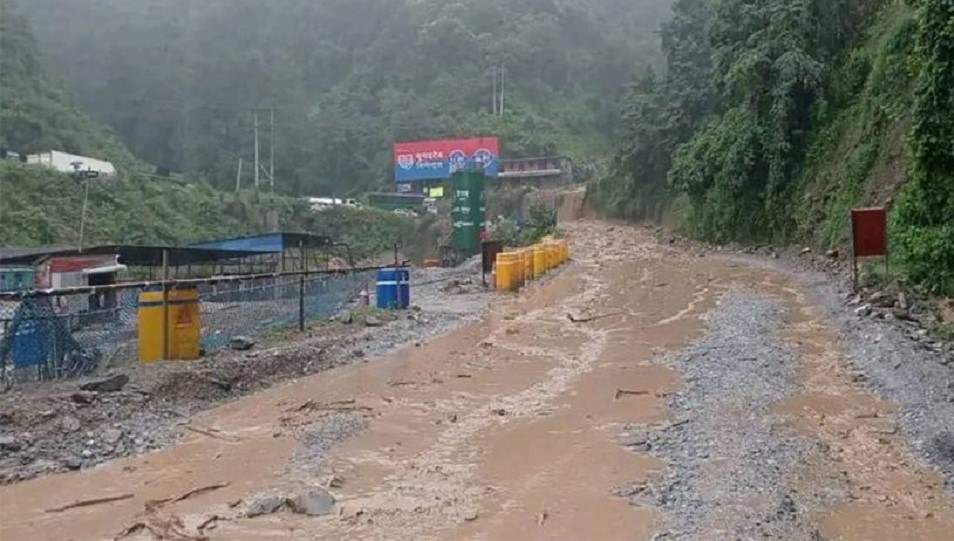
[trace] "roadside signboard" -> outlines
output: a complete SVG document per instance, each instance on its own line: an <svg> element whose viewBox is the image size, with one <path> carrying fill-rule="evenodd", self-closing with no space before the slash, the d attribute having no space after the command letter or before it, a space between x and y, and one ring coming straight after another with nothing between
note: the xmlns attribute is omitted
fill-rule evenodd
<svg viewBox="0 0 954 541"><path fill-rule="evenodd" d="M858 259L865 257L884 257L887 271L888 263L887 210L883 208L864 208L851 210L852 226L853 263L855 288L858 284Z"/></svg>
<svg viewBox="0 0 954 541"><path fill-rule="evenodd" d="M496 136L455 140L441 140L395 143L394 148L394 174L396 183L407 183L449 179L453 173L463 170L472 165L481 165L487 177L496 177L500 169L499 142Z"/></svg>

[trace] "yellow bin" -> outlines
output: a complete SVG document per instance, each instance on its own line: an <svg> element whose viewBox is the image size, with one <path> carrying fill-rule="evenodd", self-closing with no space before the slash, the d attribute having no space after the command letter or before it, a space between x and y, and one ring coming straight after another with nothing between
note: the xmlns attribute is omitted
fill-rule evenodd
<svg viewBox="0 0 954 541"><path fill-rule="evenodd" d="M513 291L519 288L517 275L518 271L518 262L513 256L513 254L503 253L498 253L496 261L496 288L501 291Z"/></svg>
<svg viewBox="0 0 954 541"><path fill-rule="evenodd" d="M201 326L201 319L198 290L194 288L169 290L168 295L167 319L168 331L168 360L194 360L200 358ZM150 363L162 360L164 355L163 346L163 291L145 291L140 293L138 307L138 336L139 360L143 363Z"/></svg>
<svg viewBox="0 0 954 541"><path fill-rule="evenodd" d="M534 264L533 262L534 278L540 278L547 272L547 263L546 250L545 246L538 244L533 247L533 256Z"/></svg>
<svg viewBox="0 0 954 541"><path fill-rule="evenodd" d="M518 251L513 251L509 252L504 252L503 255L505 261L510 261L514 263L512 291L518 291L524 284L524 265L522 253Z"/></svg>
<svg viewBox="0 0 954 541"><path fill-rule="evenodd" d="M534 279L534 251L530 248L521 250L524 266L523 270L524 280L525 283Z"/></svg>
<svg viewBox="0 0 954 541"><path fill-rule="evenodd" d="M547 257L547 263L548 269L553 269L559 267L559 257L557 245L554 243L546 243Z"/></svg>

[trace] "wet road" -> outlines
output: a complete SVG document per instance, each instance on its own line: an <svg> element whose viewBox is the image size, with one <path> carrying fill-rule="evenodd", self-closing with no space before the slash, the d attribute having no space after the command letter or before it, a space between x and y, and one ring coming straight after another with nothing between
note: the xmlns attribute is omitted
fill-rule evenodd
<svg viewBox="0 0 954 541"><path fill-rule="evenodd" d="M663 531L671 539L734 539L755 536L795 539L950 539L954 533L954 508L940 476L922 467L893 423L893 406L868 393L852 372L826 319L793 278L762 267L658 245L645 229L588 222L569 225L575 262L518 295L501 295L480 322L368 363L338 368L219 407L192 419L195 435L173 448L81 472L57 475L0 488L0 539L65 539L129 539L435 539L650 539ZM310 518L285 511L247 519L246 508L263 494L298 494L312 487L326 488L338 500L328 516ZM727 385L704 372L748 361L747 352L775 374L771 384L758 381L759 370L739 372L739 385ZM47 511L81 500L116 496L125 499L59 511ZM672 431L660 447L640 431ZM786 454L734 452L753 446ZM771 512L758 514L760 502L772 503ZM724 503L753 500L746 509ZM757 406L759 423L746 421ZM734 475L747 483L724 483ZM190 490L217 487L191 496Z"/></svg>

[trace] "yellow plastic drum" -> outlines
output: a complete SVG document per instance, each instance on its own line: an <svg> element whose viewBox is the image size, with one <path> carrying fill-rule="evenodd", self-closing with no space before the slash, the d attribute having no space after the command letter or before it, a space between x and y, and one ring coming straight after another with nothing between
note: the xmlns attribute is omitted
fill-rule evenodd
<svg viewBox="0 0 954 541"><path fill-rule="evenodd" d="M515 253L509 252L504 253L498 253L496 261L496 281L497 289L501 291L515 291L519 289L522 276L522 262Z"/></svg>
<svg viewBox="0 0 954 541"><path fill-rule="evenodd" d="M547 267L546 248L542 245L535 245L533 248L533 258L534 262L533 264L534 278L540 278L547 272Z"/></svg>
<svg viewBox="0 0 954 541"><path fill-rule="evenodd" d="M532 248L521 250L524 268L523 267L524 283L528 282L534 279L534 254Z"/></svg>
<svg viewBox="0 0 954 541"><path fill-rule="evenodd" d="M559 265L559 259L558 248L555 243L546 243L547 257L547 263L548 269L556 269Z"/></svg>
<svg viewBox="0 0 954 541"><path fill-rule="evenodd" d="M167 317L168 333L167 360L194 360L200 358L201 326L201 319L198 290L193 288L169 290L168 295ZM144 291L139 295L138 316L138 337L139 359L141 363L152 363L163 359L165 352L163 346L164 331L163 326L163 291Z"/></svg>

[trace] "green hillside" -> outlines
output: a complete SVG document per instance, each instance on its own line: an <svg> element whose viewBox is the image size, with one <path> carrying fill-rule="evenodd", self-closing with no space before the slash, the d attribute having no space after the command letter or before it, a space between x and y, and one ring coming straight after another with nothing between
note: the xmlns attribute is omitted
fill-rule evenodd
<svg viewBox="0 0 954 541"><path fill-rule="evenodd" d="M178 183L144 174L144 167L111 134L74 106L69 96L47 74L26 20L9 0L0 0L0 120L0 142L17 151L29 152L56 149L113 160L118 168L118 175L90 180L83 243L175 244L279 230L306 231L330 235L353 244L356 257L370 257L391 249L395 243L405 246L416 246L420 237L412 220L374 211L314 215L301 200L247 191L239 193L218 191L204 183ZM7 160L0 162L0 246L79 245L86 181L45 168Z"/></svg>
<svg viewBox="0 0 954 541"><path fill-rule="evenodd" d="M954 110L954 17L943 0L757 0L676 0L673 19L662 31L667 70L661 74L642 72L624 102L624 121L611 175L596 186L596 200L611 214L634 218L675 217L687 234L715 242L772 243L809 243L824 249L844 246L849 238L849 210L855 206L885 205L892 210L891 244L907 278L936 290L954 290L954 156L952 114Z"/></svg>
<svg viewBox="0 0 954 541"><path fill-rule="evenodd" d="M189 2L162 0L18 0L27 9L52 66L94 118L112 127L138 158L222 188L234 187L238 158L244 159L247 184L253 172L253 108L259 108L263 153L270 153L271 109L275 112L275 167L279 191L304 195L351 195L390 185L392 169L391 143L401 140L499 134L506 155L516 157L568 153L580 163L600 160L618 123L618 102L636 66L661 62L656 30L669 13L670 0L280 0L208 0ZM493 68L505 67L504 115L493 115Z"/></svg>

